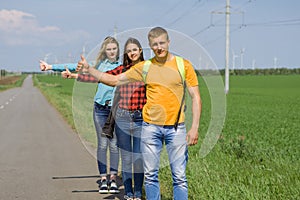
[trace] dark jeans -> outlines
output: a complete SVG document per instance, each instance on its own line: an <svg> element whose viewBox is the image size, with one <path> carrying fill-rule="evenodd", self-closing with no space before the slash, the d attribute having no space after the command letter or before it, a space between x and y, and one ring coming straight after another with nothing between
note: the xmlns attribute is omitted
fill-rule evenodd
<svg viewBox="0 0 300 200"><path fill-rule="evenodd" d="M101 135L102 131L102 128L107 118L110 111L110 107L99 105L101 104L94 103L94 108L93 115L94 123L96 130L98 143L97 150L97 157L98 169L101 177L107 175L107 150L109 146L110 156L110 174L117 174L119 161L119 151L117 145L117 138L115 137L111 138L113 139L109 139L106 137Z"/></svg>
<svg viewBox="0 0 300 200"><path fill-rule="evenodd" d="M133 113L123 109L118 108L116 112L115 123L115 132L117 136L117 141L119 149L120 147L122 166L122 176L123 182L125 189L125 195L132 197L137 197L142 198L142 189L144 177L143 168L143 162L140 147L142 124L143 120L141 115L135 115L134 122L132 118L133 117ZM132 180L134 177L134 190L132 184ZM132 172L132 167L133 169L133 175Z"/></svg>

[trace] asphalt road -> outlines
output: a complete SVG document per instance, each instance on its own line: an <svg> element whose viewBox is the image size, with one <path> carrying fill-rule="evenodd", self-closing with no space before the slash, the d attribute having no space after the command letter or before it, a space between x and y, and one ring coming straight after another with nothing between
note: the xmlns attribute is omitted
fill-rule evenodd
<svg viewBox="0 0 300 200"><path fill-rule="evenodd" d="M98 183L99 177L95 158L87 150L77 135L66 123L59 114L47 101L37 88L33 87L31 76L26 78L22 87L8 90L0 93L0 200L7 200L17 199L24 200L52 200L87 199L91 200L96 199L118 199L124 194L120 193L118 196L110 195L103 195L98 193Z"/></svg>

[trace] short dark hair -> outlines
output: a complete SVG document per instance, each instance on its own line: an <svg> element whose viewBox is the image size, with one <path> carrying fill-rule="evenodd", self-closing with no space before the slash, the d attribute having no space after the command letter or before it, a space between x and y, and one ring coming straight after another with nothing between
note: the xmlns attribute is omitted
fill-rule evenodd
<svg viewBox="0 0 300 200"><path fill-rule="evenodd" d="M163 34L166 34L167 35L167 39L169 39L168 33L164 28L160 27L155 27L151 29L148 34L148 39L149 43L151 38L156 38Z"/></svg>

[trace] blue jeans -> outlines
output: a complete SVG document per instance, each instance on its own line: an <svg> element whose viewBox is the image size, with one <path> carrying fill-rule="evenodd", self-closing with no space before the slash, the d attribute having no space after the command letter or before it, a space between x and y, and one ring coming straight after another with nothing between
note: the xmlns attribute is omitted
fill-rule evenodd
<svg viewBox="0 0 300 200"><path fill-rule="evenodd" d="M117 141L119 149L120 149L122 165L122 178L125 189L125 194L129 197L137 197L142 198L142 189L144 177L143 168L143 162L141 153L140 148L140 139L142 128L142 116L139 116L133 121L131 117L132 112L119 108L118 108L116 112L115 123L115 132L117 136ZM134 178L134 191L132 185L132 178ZM133 173L132 175L132 165L133 167Z"/></svg>
<svg viewBox="0 0 300 200"><path fill-rule="evenodd" d="M109 146L110 156L110 174L117 174L118 170L119 158L119 150L117 146L117 138L115 137L111 138L113 139L109 139L106 137L101 135L102 131L102 127L103 127L109 114L110 110L110 108L94 103L93 117L96 130L98 143L97 150L97 157L98 169L101 177L102 176L106 176L107 174L107 150Z"/></svg>
<svg viewBox="0 0 300 200"><path fill-rule="evenodd" d="M147 200L161 200L160 191L160 187L158 177L159 168L160 160L160 155L165 142L171 169L173 182L173 192L174 200L188 200L188 188L186 176L185 172L188 159L188 151L186 139L186 129L184 124L179 124L176 132L173 126L161 126L147 123L143 121L141 144L141 148L144 159L145 187L146 194Z"/></svg>

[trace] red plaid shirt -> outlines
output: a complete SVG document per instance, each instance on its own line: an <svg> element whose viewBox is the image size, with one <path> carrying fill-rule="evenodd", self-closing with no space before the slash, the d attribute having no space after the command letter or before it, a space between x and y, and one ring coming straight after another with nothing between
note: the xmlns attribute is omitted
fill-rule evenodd
<svg viewBox="0 0 300 200"><path fill-rule="evenodd" d="M146 92L144 82L134 82L130 83L127 83L129 84L119 86L120 95L119 106L120 108L132 111L135 110L142 110L143 107L146 102ZM78 74L78 76L77 80L83 82L98 82L98 80L91 75L87 74ZM128 70L132 65L125 66L121 65L114 69L106 72L106 73L116 75L120 74Z"/></svg>

